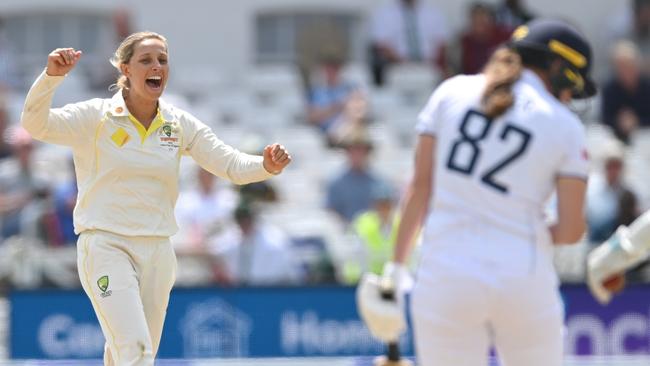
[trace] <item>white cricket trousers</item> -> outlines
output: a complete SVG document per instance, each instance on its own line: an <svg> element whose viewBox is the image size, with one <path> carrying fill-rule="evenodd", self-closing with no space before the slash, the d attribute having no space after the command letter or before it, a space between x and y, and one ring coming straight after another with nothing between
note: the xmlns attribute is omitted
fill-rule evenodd
<svg viewBox="0 0 650 366"><path fill-rule="evenodd" d="M83 288L90 299L106 340L104 352L104 365L137 366L152 365L159 346L170 293L175 280L176 268L176 258L171 244L168 238L160 237L128 237L102 231L86 231L80 235L77 248L78 256L78 271Z"/></svg>
<svg viewBox="0 0 650 366"><path fill-rule="evenodd" d="M550 276L539 272L517 275L500 275L486 268L482 271L475 267L464 271L443 266L427 272L424 278L419 277L412 295L411 310L415 334L417 359L420 366L487 366L490 344L495 346L502 366L561 366L563 350L563 308L555 280Z"/></svg>

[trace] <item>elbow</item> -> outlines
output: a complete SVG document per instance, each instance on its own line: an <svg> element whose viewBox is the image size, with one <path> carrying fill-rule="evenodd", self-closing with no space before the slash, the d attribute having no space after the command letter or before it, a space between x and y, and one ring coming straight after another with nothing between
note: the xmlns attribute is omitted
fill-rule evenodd
<svg viewBox="0 0 650 366"><path fill-rule="evenodd" d="M28 129L31 123L30 122L32 118L30 114L29 109L26 107L22 112L20 118L20 124L23 128Z"/></svg>
<svg viewBox="0 0 650 366"><path fill-rule="evenodd" d="M240 179L230 176L229 179L232 184L239 186L245 185L250 183L252 183L241 179Z"/></svg>
<svg viewBox="0 0 650 366"><path fill-rule="evenodd" d="M235 174L234 170L231 165L226 169L225 174L225 178L233 184L239 186L243 185L248 183L237 174Z"/></svg>
<svg viewBox="0 0 650 366"><path fill-rule="evenodd" d="M23 128L33 136L35 135L36 131L34 127L33 119L28 113L24 112L23 113L20 120L20 124L22 128Z"/></svg>
<svg viewBox="0 0 650 366"><path fill-rule="evenodd" d="M246 176L246 174L242 174L239 172L233 172L235 171L229 169L226 173L226 176L229 181L233 184L239 186L245 185L261 181L261 179L257 179Z"/></svg>
<svg viewBox="0 0 650 366"><path fill-rule="evenodd" d="M31 137L37 140L42 141L43 139L43 131L36 126L28 120L22 118L20 124L23 129L28 132Z"/></svg>
<svg viewBox="0 0 650 366"><path fill-rule="evenodd" d="M26 107L24 111L22 112L20 120L20 125L33 136L35 135L37 131L36 120L37 120L35 116L31 113L30 108Z"/></svg>

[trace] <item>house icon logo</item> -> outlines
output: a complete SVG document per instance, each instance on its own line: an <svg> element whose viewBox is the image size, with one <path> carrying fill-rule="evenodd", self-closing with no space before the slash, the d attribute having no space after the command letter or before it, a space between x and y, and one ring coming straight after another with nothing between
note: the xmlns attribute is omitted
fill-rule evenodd
<svg viewBox="0 0 650 366"><path fill-rule="evenodd" d="M194 358L221 357L245 357L249 355L249 339L251 332L251 317L219 298L212 298L205 301L190 304L180 322L180 329L183 340L183 356Z"/></svg>

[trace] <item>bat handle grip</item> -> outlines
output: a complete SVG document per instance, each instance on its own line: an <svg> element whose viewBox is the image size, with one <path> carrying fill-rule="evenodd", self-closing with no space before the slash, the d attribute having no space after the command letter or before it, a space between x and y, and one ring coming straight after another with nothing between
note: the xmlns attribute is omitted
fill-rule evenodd
<svg viewBox="0 0 650 366"><path fill-rule="evenodd" d="M398 343L396 342L392 342L388 343L387 355L387 359L390 361L396 362L400 361L401 358Z"/></svg>

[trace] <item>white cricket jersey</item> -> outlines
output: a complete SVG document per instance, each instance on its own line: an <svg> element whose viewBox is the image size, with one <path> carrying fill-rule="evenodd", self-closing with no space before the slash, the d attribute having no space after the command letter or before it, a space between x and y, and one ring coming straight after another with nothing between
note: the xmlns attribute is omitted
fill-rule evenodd
<svg viewBox="0 0 650 366"><path fill-rule="evenodd" d="M550 241L543 215L545 203L553 191L558 176L587 177L588 161L586 154L584 128L578 118L547 91L542 82L532 71L525 70L513 89L515 103L503 116L491 121L480 112L480 102L485 86L485 75L462 75L447 80L434 92L427 105L418 117L417 131L421 134L429 134L438 138L435 159L433 200L425 231L425 239L434 240L455 231L472 230L476 233L490 232L493 237L511 238L515 241L537 242L542 231L544 243ZM495 249L487 244L486 251ZM490 228L481 231L475 228Z"/></svg>
<svg viewBox="0 0 650 366"><path fill-rule="evenodd" d="M173 211L178 194L179 164L181 155L189 155L203 168L220 177L240 185L263 180L273 176L263 168L263 158L242 153L220 141L210 128L188 113L159 100L159 112L148 130L131 119L120 90L110 99L94 99L51 109L52 96L64 77L48 76L44 71L32 86L27 96L22 116L22 124L37 140L70 146L73 152L78 188L78 198L74 213L75 233L96 229L128 236L171 236L178 230Z"/></svg>

